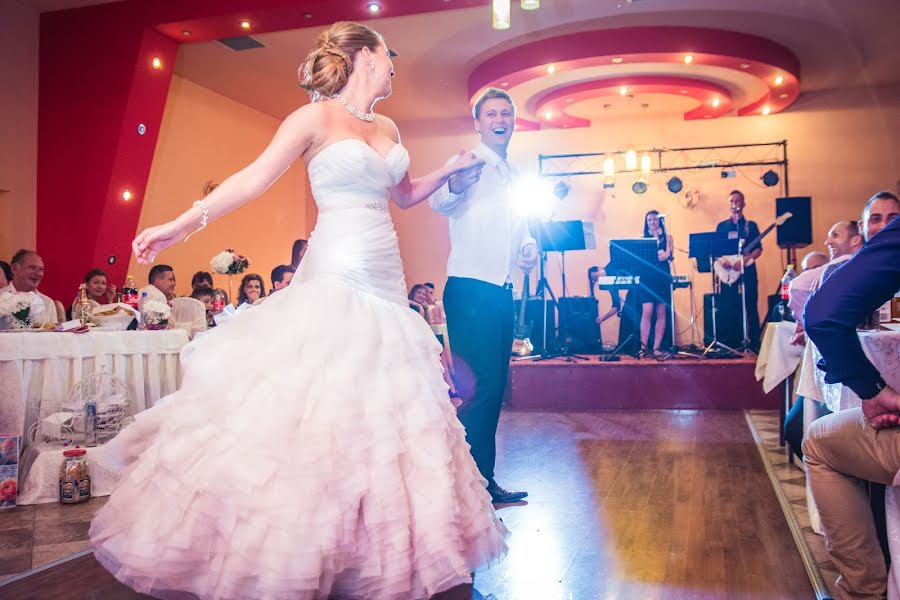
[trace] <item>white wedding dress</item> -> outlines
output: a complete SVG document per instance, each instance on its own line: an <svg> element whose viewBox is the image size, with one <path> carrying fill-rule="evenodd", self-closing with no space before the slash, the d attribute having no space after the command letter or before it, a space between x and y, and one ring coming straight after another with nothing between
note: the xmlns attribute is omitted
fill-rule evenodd
<svg viewBox="0 0 900 600"><path fill-rule="evenodd" d="M183 352L183 387L150 409L94 455L93 467L113 470L121 477L115 492L93 520L90 533L97 559L118 579L141 592L164 598L196 597L223 599L419 599L470 581L470 572L499 558L506 550L506 529L495 514L442 380L438 341L424 320L408 307L397 240L388 209L388 193L403 177L410 161L405 148L396 144L386 158L359 139L346 139L325 148L309 162L308 172L320 213L304 261L289 287L192 342Z"/></svg>

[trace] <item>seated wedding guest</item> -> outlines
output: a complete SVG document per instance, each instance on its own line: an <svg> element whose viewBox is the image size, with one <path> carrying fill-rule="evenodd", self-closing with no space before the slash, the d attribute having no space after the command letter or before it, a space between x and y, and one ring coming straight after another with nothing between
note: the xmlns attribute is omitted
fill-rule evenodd
<svg viewBox="0 0 900 600"><path fill-rule="evenodd" d="M6 287L12 280L12 271L10 265L4 261L0 261L0 289Z"/></svg>
<svg viewBox="0 0 900 600"><path fill-rule="evenodd" d="M819 251L812 251L805 255L801 262L800 266L802 271L805 271L823 266L829 261L827 255Z"/></svg>
<svg viewBox="0 0 900 600"><path fill-rule="evenodd" d="M215 327L215 324L213 310L213 302L215 291L212 287L202 285L194 288L190 297L196 299L203 303L206 310L206 320L208 328Z"/></svg>
<svg viewBox="0 0 900 600"><path fill-rule="evenodd" d="M191 285L192 290L202 286L213 288L213 281L211 273L204 271L198 271L192 276Z"/></svg>
<svg viewBox="0 0 900 600"><path fill-rule="evenodd" d="M0 293L33 292L39 295L43 302L43 307L39 314L32 317L35 323L55 324L59 322L59 318L57 308L53 300L37 289L44 276L44 265L40 256L35 251L21 249L12 257L11 264L12 279L6 286L0 289Z"/></svg>
<svg viewBox="0 0 900 600"><path fill-rule="evenodd" d="M271 294L285 288L289 285L294 275L295 269L289 265L279 265L273 269L271 273L272 289Z"/></svg>
<svg viewBox="0 0 900 600"><path fill-rule="evenodd" d="M260 275L251 273L244 276L241 281L237 306L239 306L245 303L253 304L265 296L264 283Z"/></svg>
<svg viewBox="0 0 900 600"><path fill-rule="evenodd" d="M445 316L432 295L433 289L426 284L415 284L410 290L408 297L410 308L419 312L429 325L441 324L446 323ZM436 334L438 340L444 348L439 356L443 367L444 379L449 388L449 393L452 398L458 398L458 393L453 378L453 370L444 336ZM439 319L438 312L443 319Z"/></svg>
<svg viewBox="0 0 900 600"><path fill-rule="evenodd" d="M306 252L308 245L307 239L299 239L294 242L292 249L291 267L296 271L299 266L302 259Z"/></svg>
<svg viewBox="0 0 900 600"><path fill-rule="evenodd" d="M863 246L863 239L859 231L858 224L854 221L842 221L833 225L830 229L825 243L829 251L831 261L822 266L806 269L791 282L789 290L789 308L796 317L801 316L807 300L814 290L818 288L832 271L831 266L838 266L853 256ZM784 424L784 436L794 454L802 460L801 444L803 435L804 413L804 397L798 396L787 415ZM805 345L805 340L802 319L798 319L791 343L795 345ZM816 402L817 418L830 413L824 403Z"/></svg>
<svg viewBox="0 0 900 600"><path fill-rule="evenodd" d="M836 583L837 598L885 598L887 594L887 570L876 533L875 522L863 480L888 486L895 485L900 463L900 394L887 384L863 351L856 327L869 314L895 295L900 285L900 218L891 222L872 223L881 231L871 236L859 252L833 272L806 304L804 317L806 333L823 357L818 366L825 371L826 383L839 383L851 389L861 400L861 407L840 411L812 422L803 443L804 457L813 498L818 509L830 557L839 574Z"/></svg>
<svg viewBox="0 0 900 600"><path fill-rule="evenodd" d="M93 307L116 302L117 295L116 285L108 283L106 273L100 269L92 269L85 275L84 282L86 286L86 293L89 301ZM76 305L80 300L80 293L77 293L72 304L72 311L74 315Z"/></svg>
<svg viewBox="0 0 900 600"><path fill-rule="evenodd" d="M426 308L429 302L428 288L422 284L413 285L408 294L409 305L411 309L415 310L421 314L425 319L427 316Z"/></svg>
<svg viewBox="0 0 900 600"><path fill-rule="evenodd" d="M149 285L145 286L138 291L139 302L143 302L151 300L167 303L175 296L175 290L176 282L174 273L172 267L168 265L160 264L152 267L148 275Z"/></svg>
<svg viewBox="0 0 900 600"><path fill-rule="evenodd" d="M434 283L427 282L421 285L424 285L429 296L430 304L435 304L436 300L435 296L436 290Z"/></svg>

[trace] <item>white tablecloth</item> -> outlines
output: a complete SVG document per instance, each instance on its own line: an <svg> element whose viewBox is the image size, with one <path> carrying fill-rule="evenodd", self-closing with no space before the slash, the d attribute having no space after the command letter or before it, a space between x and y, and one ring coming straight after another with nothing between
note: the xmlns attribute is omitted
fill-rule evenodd
<svg viewBox="0 0 900 600"><path fill-rule="evenodd" d="M132 394L131 415L152 406L159 399L175 391L180 383L179 353L189 340L184 330L165 331L95 331L83 334L44 332L0 333L0 433L25 436L30 426L43 416L42 408L64 401L72 388L87 376L104 368L125 382Z"/></svg>
<svg viewBox="0 0 900 600"><path fill-rule="evenodd" d="M20 463L20 473L28 473L20 477L20 487L17 501L19 505L59 502L59 472L64 459L63 452L66 448L59 444L49 444L37 443L25 447ZM86 457L90 473L92 496L109 496L115 487L116 481L108 471L98 468L93 458L93 448L87 448Z"/></svg>
<svg viewBox="0 0 900 600"><path fill-rule="evenodd" d="M798 394L825 403L832 412L859 407L861 402L858 396L850 389L840 384L827 384L824 380L824 373L815 366L822 355L812 343L807 343L804 353L799 379ZM900 332L894 331L860 332L861 344L866 355L888 384L895 389L900 389Z"/></svg>
<svg viewBox="0 0 900 600"><path fill-rule="evenodd" d="M796 323L788 321L783 321L768 324L764 332L755 370L756 381L763 381L763 391L767 394L794 373L801 361L803 355L804 347L790 344L796 328Z"/></svg>

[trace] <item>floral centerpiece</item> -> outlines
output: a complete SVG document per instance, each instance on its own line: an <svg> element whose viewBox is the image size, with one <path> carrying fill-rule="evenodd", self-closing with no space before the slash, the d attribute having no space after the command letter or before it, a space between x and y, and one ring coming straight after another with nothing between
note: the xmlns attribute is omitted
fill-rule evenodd
<svg viewBox="0 0 900 600"><path fill-rule="evenodd" d="M154 330L165 329L168 325L168 320L171 315L171 309L167 303L154 300L149 300L144 303L141 309L143 315L146 328L150 330Z"/></svg>
<svg viewBox="0 0 900 600"><path fill-rule="evenodd" d="M44 302L39 295L33 292L8 292L0 295L0 329L26 329L31 328L35 318L44 307Z"/></svg>
<svg viewBox="0 0 900 600"><path fill-rule="evenodd" d="M232 249L228 249L212 257L210 265L213 271L220 274L232 275L242 273L249 267L251 262L249 258L235 253Z"/></svg>

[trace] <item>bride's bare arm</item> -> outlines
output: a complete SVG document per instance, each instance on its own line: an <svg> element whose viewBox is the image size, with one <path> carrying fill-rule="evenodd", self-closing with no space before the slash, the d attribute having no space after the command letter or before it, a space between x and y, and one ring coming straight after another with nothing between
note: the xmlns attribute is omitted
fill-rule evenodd
<svg viewBox="0 0 900 600"><path fill-rule="evenodd" d="M252 163L229 177L204 199L208 223L233 211L256 198L269 188L311 145L318 120L318 105L305 105L286 118L267 147ZM133 242L133 251L139 263L150 263L159 251L180 241L201 226L204 210L198 206L193 206L173 220L158 226L148 228L140 233Z"/></svg>

